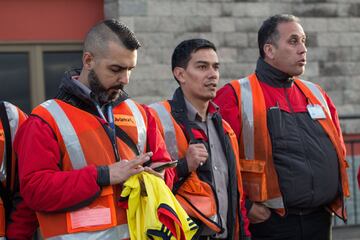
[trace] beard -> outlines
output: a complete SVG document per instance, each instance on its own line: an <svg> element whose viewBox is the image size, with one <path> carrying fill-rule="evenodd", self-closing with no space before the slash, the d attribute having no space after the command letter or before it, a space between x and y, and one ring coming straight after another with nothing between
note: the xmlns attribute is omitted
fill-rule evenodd
<svg viewBox="0 0 360 240"><path fill-rule="evenodd" d="M120 95L126 94L123 90L124 86L121 84L114 86L111 87L106 89L101 82L98 76L94 70L90 70L90 71L88 75L89 86L90 90L94 93L98 100L100 104L103 104L108 103L117 99L121 96Z"/></svg>

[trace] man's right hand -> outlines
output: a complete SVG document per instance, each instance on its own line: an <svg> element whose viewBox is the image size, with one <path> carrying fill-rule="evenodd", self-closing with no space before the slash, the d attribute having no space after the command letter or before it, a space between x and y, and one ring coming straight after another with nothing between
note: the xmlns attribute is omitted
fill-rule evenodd
<svg viewBox="0 0 360 240"><path fill-rule="evenodd" d="M195 143L197 144L189 144L189 146L186 152L186 158L189 172L195 171L198 167L202 165L207 161L208 157L208 153L206 148L204 144L200 143Z"/></svg>
<svg viewBox="0 0 360 240"><path fill-rule="evenodd" d="M263 205L258 203L253 203L247 215L250 222L250 223L254 224L263 222L267 220L271 215L271 213L270 209Z"/></svg>
<svg viewBox="0 0 360 240"><path fill-rule="evenodd" d="M143 154L132 160L122 160L113 164L109 165L110 184L112 185L122 183L126 181L131 176L141 172L144 171L144 167L141 165L146 162L150 160L150 159L153 154L152 152L148 152Z"/></svg>

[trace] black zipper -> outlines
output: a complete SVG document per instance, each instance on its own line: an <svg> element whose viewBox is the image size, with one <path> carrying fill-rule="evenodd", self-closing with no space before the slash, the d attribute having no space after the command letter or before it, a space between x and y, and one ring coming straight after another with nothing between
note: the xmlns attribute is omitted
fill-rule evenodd
<svg viewBox="0 0 360 240"><path fill-rule="evenodd" d="M111 131L107 124L102 123L96 116L96 118L99 122L103 128L106 133L106 134L109 138L110 141L112 145L113 150L115 157L116 162L122 161L121 160L121 159L118 152L117 142L116 137L114 132L114 139L111 135Z"/></svg>
<svg viewBox="0 0 360 240"><path fill-rule="evenodd" d="M298 131L298 135L302 143L302 147L305 158L305 160L308 166L311 173L311 187L312 185L311 194L311 203L313 202L314 196L314 176L312 168L307 156L306 152L304 148L305 145L303 139L303 135L300 134L302 132ZM286 90L288 88L284 88L284 94L287 102L290 109L291 113L294 113L294 111L291 104ZM298 121L296 116L292 115L292 117L295 119L296 129L299 129L298 125L299 127Z"/></svg>

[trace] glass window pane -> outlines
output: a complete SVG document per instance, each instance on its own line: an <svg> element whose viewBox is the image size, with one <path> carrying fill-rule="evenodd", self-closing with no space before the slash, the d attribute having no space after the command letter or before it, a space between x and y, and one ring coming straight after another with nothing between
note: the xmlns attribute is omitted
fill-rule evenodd
<svg viewBox="0 0 360 240"><path fill-rule="evenodd" d="M71 70L73 68L82 68L82 51L73 51L71 52L44 52L43 55L44 67L45 89L45 93L46 99L54 98L56 96L57 90L65 71Z"/></svg>
<svg viewBox="0 0 360 240"><path fill-rule="evenodd" d="M27 52L21 53L10 53L0 53L0 99L5 100L14 104L21 108L25 112L29 113L31 105L30 100L29 62L29 56Z"/></svg>

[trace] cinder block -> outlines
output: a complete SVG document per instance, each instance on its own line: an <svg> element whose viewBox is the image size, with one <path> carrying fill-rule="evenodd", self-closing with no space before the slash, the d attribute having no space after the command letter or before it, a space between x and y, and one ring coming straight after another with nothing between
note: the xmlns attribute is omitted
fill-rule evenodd
<svg viewBox="0 0 360 240"><path fill-rule="evenodd" d="M355 76L351 77L346 77L346 81L343 82L344 85L345 83L345 89L348 90L358 90L356 91L360 90L360 76Z"/></svg>
<svg viewBox="0 0 360 240"><path fill-rule="evenodd" d="M292 6L293 8L293 14L300 17L337 17L338 15L337 9L338 5L334 3L319 3L317 4L297 4Z"/></svg>
<svg viewBox="0 0 360 240"><path fill-rule="evenodd" d="M221 16L222 12L222 5L221 3L213 2L197 2L197 13L196 15L200 16L213 17L217 17Z"/></svg>
<svg viewBox="0 0 360 240"><path fill-rule="evenodd" d="M340 34L342 34L342 37L340 41L339 42L339 46L360 46L360 33L358 32L345 32Z"/></svg>
<svg viewBox="0 0 360 240"><path fill-rule="evenodd" d="M343 63L345 62L321 62L319 63L320 71L320 76L345 76L348 74L351 67L350 64L353 64L350 62Z"/></svg>
<svg viewBox="0 0 360 240"><path fill-rule="evenodd" d="M147 13L147 4L146 0L122 0L120 1L119 2L119 16L145 16Z"/></svg>
<svg viewBox="0 0 360 240"><path fill-rule="evenodd" d="M162 80L169 79L172 75L171 69L170 65L160 64L149 64L145 65L138 65L134 71L132 73L132 78L135 79L150 81L155 80ZM141 91L140 88L137 90ZM146 87L144 90L147 91Z"/></svg>
<svg viewBox="0 0 360 240"><path fill-rule="evenodd" d="M247 3L234 3L233 6L230 6L232 11L232 15L238 17L260 17L269 16L270 14L270 10L271 4L267 3L251 3L245 2Z"/></svg>
<svg viewBox="0 0 360 240"><path fill-rule="evenodd" d="M301 24L305 32L326 32L328 28L328 22L327 18L321 18L307 17L303 17L305 18L301 18Z"/></svg>
<svg viewBox="0 0 360 240"><path fill-rule="evenodd" d="M214 33L210 32L212 33L198 33L198 37L207 39L208 40L212 42L217 46L215 47L221 47L226 46L225 44L225 40L224 33L216 32L218 33Z"/></svg>
<svg viewBox="0 0 360 240"><path fill-rule="evenodd" d="M172 33L136 33L136 34L138 38L141 42L144 48L161 47L168 47L172 46L173 40L174 42L174 37Z"/></svg>
<svg viewBox="0 0 360 240"><path fill-rule="evenodd" d="M238 62L243 63L252 63L256 62L259 57L259 52L258 48L252 48L242 47L244 48L239 48L238 51L237 56Z"/></svg>
<svg viewBox="0 0 360 240"><path fill-rule="evenodd" d="M169 65L170 67L171 57L172 53L174 49L172 48L140 48L138 52L138 66L142 65L143 64L162 64Z"/></svg>
<svg viewBox="0 0 360 240"><path fill-rule="evenodd" d="M234 32L235 30L235 22L234 18L230 18L226 17L228 18L212 18L211 21L211 28L212 32Z"/></svg>
<svg viewBox="0 0 360 240"><path fill-rule="evenodd" d="M331 62L334 61L349 61L354 60L354 52L353 47L337 47L335 48L327 48L328 55L327 56L327 61ZM359 56L360 58L360 55L358 51Z"/></svg>
<svg viewBox="0 0 360 240"><path fill-rule="evenodd" d="M171 10L172 16L196 16L197 14L197 7L196 2L190 2L186 1L180 2L182 1L177 1L175 2L171 2Z"/></svg>
<svg viewBox="0 0 360 240"><path fill-rule="evenodd" d="M224 38L225 40L224 45L228 47L244 47L248 46L248 35L245 33L238 33L230 32L228 33L224 33Z"/></svg>
<svg viewBox="0 0 360 240"><path fill-rule="evenodd" d="M224 63L221 68L220 74L222 78L224 78L237 79L242 78L254 72L256 66L255 64L247 63Z"/></svg>
<svg viewBox="0 0 360 240"><path fill-rule="evenodd" d="M314 77L318 77L319 75L319 67L318 62L308 62L306 65L304 74L305 78Z"/></svg>
<svg viewBox="0 0 360 240"><path fill-rule="evenodd" d="M218 54L219 60L221 64L231 62L236 62L237 58L237 50L238 49L234 48L220 47L222 48L218 48L217 52Z"/></svg>
<svg viewBox="0 0 360 240"><path fill-rule="evenodd" d="M186 17L184 20L184 26L185 30L183 31L194 32L210 32L211 30L211 21L210 17L201 17L196 16L192 17Z"/></svg>
<svg viewBox="0 0 360 240"><path fill-rule="evenodd" d="M349 31L355 32L359 32L360 30L360 18L356 17L358 18L350 18L348 19L349 23Z"/></svg>
<svg viewBox="0 0 360 240"><path fill-rule="evenodd" d="M174 36L174 40L172 45L174 48L181 42L188 39L197 38L204 38L210 41L213 41L214 38L205 37L201 36L201 33L195 32L182 32L180 33L176 33Z"/></svg>
<svg viewBox="0 0 360 240"><path fill-rule="evenodd" d="M350 90L348 89L344 91L344 104L358 104L360 101L360 95L358 91L356 90Z"/></svg>
<svg viewBox="0 0 360 240"><path fill-rule="evenodd" d="M347 14L349 15L347 16L356 17L360 17L360 3L351 3L349 6Z"/></svg>
<svg viewBox="0 0 360 240"><path fill-rule="evenodd" d="M327 26L327 28L329 32L346 32L350 31L350 22L348 18L329 18L327 21L328 28Z"/></svg>
<svg viewBox="0 0 360 240"><path fill-rule="evenodd" d="M318 33L317 36L318 46L321 47L335 47L339 46L341 41L343 41L343 35L340 33L331 33L325 32L327 33Z"/></svg>
<svg viewBox="0 0 360 240"><path fill-rule="evenodd" d="M258 47L257 33L247 33L248 44L248 48L249 47L253 48Z"/></svg>
<svg viewBox="0 0 360 240"><path fill-rule="evenodd" d="M347 77L341 76L319 76L314 78L313 78L315 82L316 83L320 85L325 91L337 91L344 90L344 84L346 80L347 82Z"/></svg>
<svg viewBox="0 0 360 240"><path fill-rule="evenodd" d="M118 2L113 0L109 1L105 1L104 6L104 14L106 19L115 18L117 18L119 13L118 4Z"/></svg>
<svg viewBox="0 0 360 240"><path fill-rule="evenodd" d="M171 6L171 1L163 0L148 0L148 16L170 16L172 15Z"/></svg>
<svg viewBox="0 0 360 240"><path fill-rule="evenodd" d="M270 3L267 1L265 2L269 4L268 9L269 7L269 10L268 15L266 15L262 16L263 17L265 18L272 15L286 13L288 14L292 12L292 5L296 4L294 2L290 2L293 4L287 3L282 3L287 1L274 1ZM261 16L260 14L259 17L262 17Z"/></svg>
<svg viewBox="0 0 360 240"><path fill-rule="evenodd" d="M265 19L257 18L236 18L235 21L235 30L238 32L252 32L257 33L262 23Z"/></svg>
<svg viewBox="0 0 360 240"><path fill-rule="evenodd" d="M335 90L333 91L327 91L327 93L335 105L336 106L345 104L344 97L344 91L340 90Z"/></svg>
<svg viewBox="0 0 360 240"><path fill-rule="evenodd" d="M307 50L307 60L311 62L316 61L320 61L318 60L325 61L326 61L328 57L328 49L332 49L331 48L319 47L308 47Z"/></svg>
<svg viewBox="0 0 360 240"><path fill-rule="evenodd" d="M135 28L140 32L181 32L186 31L185 22L185 17L172 17L163 16L159 17L137 17L135 20Z"/></svg>

